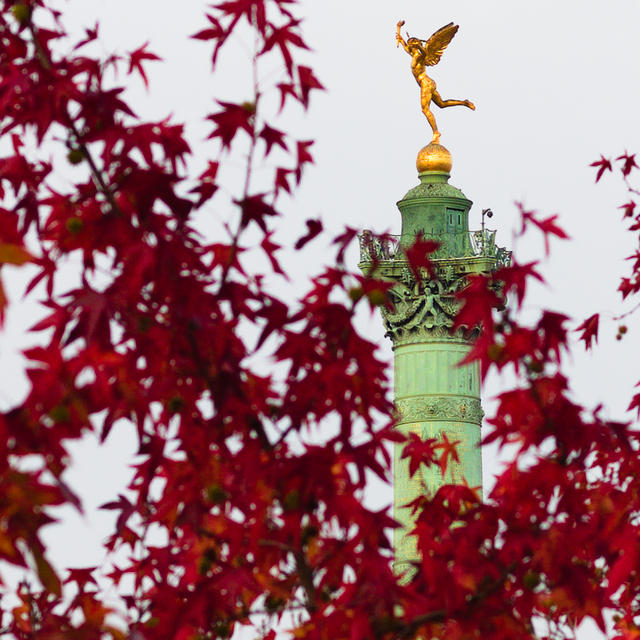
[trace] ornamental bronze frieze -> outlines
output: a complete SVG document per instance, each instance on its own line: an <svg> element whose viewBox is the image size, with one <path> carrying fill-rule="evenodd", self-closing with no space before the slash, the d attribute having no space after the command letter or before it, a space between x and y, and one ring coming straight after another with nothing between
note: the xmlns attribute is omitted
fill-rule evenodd
<svg viewBox="0 0 640 640"><path fill-rule="evenodd" d="M444 338L463 339L462 331L459 336L450 333L455 317L461 305L460 301L456 298L456 293L466 285L466 277L458 277L450 280L440 279L433 279L417 282L409 270L405 268L402 275L402 280L396 283L388 293L391 306L381 308L387 334L396 345L401 343L405 344Z"/></svg>
<svg viewBox="0 0 640 640"><path fill-rule="evenodd" d="M465 422L481 425L484 414L479 398L452 396L441 396L429 395L400 399L396 400L396 409L399 417L398 424L432 421L442 421Z"/></svg>

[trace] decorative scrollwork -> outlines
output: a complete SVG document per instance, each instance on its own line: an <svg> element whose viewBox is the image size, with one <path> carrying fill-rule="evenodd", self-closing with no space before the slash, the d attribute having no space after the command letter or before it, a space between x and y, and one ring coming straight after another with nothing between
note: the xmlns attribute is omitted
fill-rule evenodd
<svg viewBox="0 0 640 640"><path fill-rule="evenodd" d="M385 235L377 236L366 230L359 236L361 265L375 266L383 276L394 280L394 286L389 292L390 305L382 308L382 312L387 334L396 344L409 344L443 339L467 342L477 337L477 329L459 329L452 331L455 317L461 306L455 294L468 284L469 267L465 260L487 259L489 264L481 263L480 272L494 271L510 263L512 254L495 243L495 231L484 228L480 230L437 234L429 236L441 243L431 257L434 273L432 278L425 274L418 282L407 262L400 236Z"/></svg>
<svg viewBox="0 0 640 640"><path fill-rule="evenodd" d="M399 424L415 422L436 421L446 421L465 422L480 425L484 415L479 398L452 396L437 396L429 395L400 399L396 400L396 407L399 417Z"/></svg>
<svg viewBox="0 0 640 640"><path fill-rule="evenodd" d="M454 295L466 285L465 276L456 276L452 274L451 278L426 279L418 283L409 269L404 269L400 278L389 292L391 306L381 309L388 336L396 343L401 342L405 343L433 339L436 329L441 336L450 337L450 331L460 306L459 302Z"/></svg>

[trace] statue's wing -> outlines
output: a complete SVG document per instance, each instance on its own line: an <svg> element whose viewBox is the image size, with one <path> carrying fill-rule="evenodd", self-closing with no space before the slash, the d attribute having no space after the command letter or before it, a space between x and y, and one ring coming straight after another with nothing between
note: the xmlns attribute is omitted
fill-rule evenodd
<svg viewBox="0 0 640 640"><path fill-rule="evenodd" d="M435 32L426 42L424 46L425 54L425 63L429 66L437 65L444 51L455 35L460 26L450 23Z"/></svg>

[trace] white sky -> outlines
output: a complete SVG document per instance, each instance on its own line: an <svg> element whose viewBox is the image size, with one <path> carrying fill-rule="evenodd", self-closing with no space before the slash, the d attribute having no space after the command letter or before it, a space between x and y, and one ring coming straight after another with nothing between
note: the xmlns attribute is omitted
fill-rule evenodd
<svg viewBox="0 0 640 640"><path fill-rule="evenodd" d="M587 166L602 153L609 156L640 149L638 61L640 57L640 4L635 0L540 0L536 2L485 0L396 0L392 2L305 0L301 4L305 35L315 51L307 59L329 91L315 94L307 119L291 116L289 123L303 138L315 137L316 166L308 170L297 198L286 205L292 235L302 229L306 218L321 215L326 227L337 232L345 225L399 233L400 217L394 203L418 182L414 163L417 150L429 141L431 132L419 109L418 88L411 74L407 53L395 47L395 22L406 19L404 30L423 38L451 20L461 28L432 74L443 98L468 98L476 104L476 113L461 107L434 111L446 146L453 155L452 183L474 201L471 227L478 228L481 208L492 207L501 245L512 245L511 235L517 224L516 199L546 215L559 212L561 222L573 240L555 244L544 271L552 286L548 289L537 288L528 302L528 313L547 306L581 319L598 310L611 319L619 310L618 280L634 245L623 232L617 207L627 199L621 182L612 178L594 187L594 171ZM148 65L152 90L133 89L129 98L141 116L160 118L173 112L176 120L188 120L192 145L203 158L209 148L202 140L211 128L196 121L211 110L211 98L249 100L250 78L246 52L251 42L236 41L222 61L226 68L211 80L206 46L186 37L206 25L200 18L208 3L193 0L178 3L167 0L72 0L64 3L74 27L102 22L101 38L105 52L131 50L146 41L166 62ZM91 508L111 498L127 479L117 470L130 453L130 440L115 433L97 460L88 445L81 449L74 477L92 489L87 498L91 516L75 519L62 536L51 536L58 549L51 553L62 564L93 564L102 557L96 549L112 516L91 512ZM572 369L578 399L592 406L604 401L610 418L621 418L638 376L635 356L640 349L634 316L628 320L630 332L622 343L614 339L618 324L612 320L602 326L601 346L597 355L574 354ZM34 310L16 306L0 339L0 401L4 408L21 397L25 390L17 348L26 341L22 332ZM298 273L311 273L329 258L320 247L312 248L290 262ZM361 326L391 355L379 318L361 318ZM521 261L544 257L541 242L521 240L515 250ZM487 456L485 482L497 471L494 455ZM490 380L486 395L494 395L507 380ZM18 277L12 289L14 299L21 294Z"/></svg>

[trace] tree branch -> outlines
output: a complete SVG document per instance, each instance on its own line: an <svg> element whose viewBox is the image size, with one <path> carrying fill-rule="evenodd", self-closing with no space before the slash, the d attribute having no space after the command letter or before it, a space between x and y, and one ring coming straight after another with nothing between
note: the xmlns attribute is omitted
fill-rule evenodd
<svg viewBox="0 0 640 640"><path fill-rule="evenodd" d="M77 146L87 160L94 183L98 191L105 196L113 212L121 214L122 213L115 200L112 190L108 185L91 152L87 144L82 141L82 135L68 109L68 105L65 105L65 115L67 122L65 123L73 137L73 141ZM36 51L36 55L45 71L52 71L52 62L47 52L41 44L38 37L37 27L34 24L30 15L27 24ZM70 141L67 146L71 146Z"/></svg>

